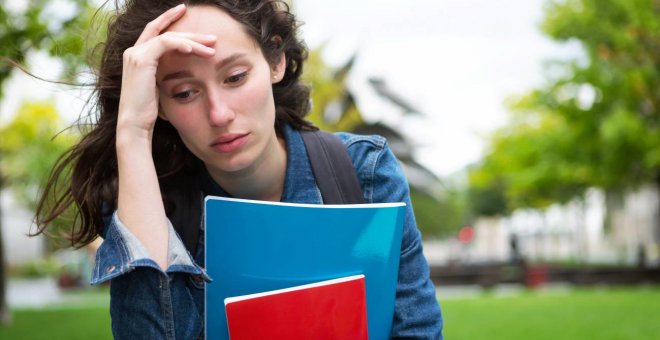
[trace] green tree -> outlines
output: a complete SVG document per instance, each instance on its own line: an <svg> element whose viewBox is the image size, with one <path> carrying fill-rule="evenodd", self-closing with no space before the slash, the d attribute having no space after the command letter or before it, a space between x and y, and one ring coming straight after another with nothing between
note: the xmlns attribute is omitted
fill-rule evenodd
<svg viewBox="0 0 660 340"><path fill-rule="evenodd" d="M33 209L36 205L37 194L41 185L49 173L57 158L65 152L73 143L76 137L71 133L66 131L58 132L63 125L52 102L45 102L41 103L28 103L23 105L11 123L0 129L0 153L0 173L3 174L2 183L8 183L10 188L21 203ZM9 313L7 309L3 318L3 324L10 323ZM62 227L66 222L61 219L55 223L57 227ZM0 279L0 285L4 285L5 280L4 275Z"/></svg>
<svg viewBox="0 0 660 340"><path fill-rule="evenodd" d="M511 104L511 110L515 112L512 123L493 135L489 151L479 166L471 172L471 186L480 190L500 190L508 203L504 210L520 207L543 207L553 202L564 202L572 198L581 196L588 187L602 188L609 194L633 189L644 183L654 182L660 187L660 90L660 0L566 0L547 2L545 9L545 18L541 26L548 36L560 42L577 41L583 48L584 56L572 60L556 61L548 64L545 85L531 91Z"/></svg>
<svg viewBox="0 0 660 340"><path fill-rule="evenodd" d="M351 93L348 88L347 81L354 61L354 57L349 60L342 66L335 70L329 67L322 58L323 46L310 51L305 67L304 79L309 83L312 89L311 95L313 104L312 109L308 117L312 122L322 130L331 131L353 131L359 126L365 123Z"/></svg>
<svg viewBox="0 0 660 340"><path fill-rule="evenodd" d="M18 200L31 209L36 208L36 197L39 190L57 159L73 145L77 138L70 130L63 130L64 124L57 112L52 101L41 102L23 103L12 122L0 128L0 133L3 137L0 141L0 152L3 161L0 165L0 170L4 174L6 182L11 183L11 188Z"/></svg>
<svg viewBox="0 0 660 340"><path fill-rule="evenodd" d="M658 0L610 0L606 1L586 0L550 3L542 28L549 36L559 41L577 40L581 43L587 59L586 63L571 61L562 64L567 76L557 79L546 88L538 91L530 106L548 110L566 119L566 127L572 129L576 145L584 145L591 171L592 185L608 189L629 189L650 181L660 181L660 90L660 5ZM593 100L584 99L585 94L593 93Z"/></svg>
<svg viewBox="0 0 660 340"><path fill-rule="evenodd" d="M474 197L476 193L489 196L492 202L476 201L481 204L479 213L487 215L503 214L517 208L544 208L555 202L564 203L581 194L589 187L590 168L585 166L581 150L573 142L573 137L563 130L563 119L549 115L542 115L534 122L525 121L515 122L493 134L489 151L482 161L481 165L470 172L471 191Z"/></svg>
<svg viewBox="0 0 660 340"><path fill-rule="evenodd" d="M86 47L84 41L94 43L100 31L90 29L90 20L96 13L87 0L69 0L68 4L72 5L73 9L66 18L61 18L53 14L53 3L46 0L28 0L27 8L24 12L16 13L9 10L4 3L0 7L0 101L3 95L3 85L15 69L15 65L24 65L28 53L32 51L43 50L62 61L66 67L63 79L69 81L75 78L77 71L85 67L86 59L83 51ZM4 250L2 248L2 236L0 227L0 323L5 324L9 323L11 319L6 303ZM0 170L0 193L4 187L14 187L12 174L7 176ZM11 166L4 165L6 160L12 157L3 153L0 156L0 169ZM5 144L6 134L2 133L2 143Z"/></svg>
<svg viewBox="0 0 660 340"><path fill-rule="evenodd" d="M67 3L74 9L65 17L59 17L55 11L54 2L45 0L29 0L25 12L14 13L4 6L0 6L0 55L3 59L0 63L0 100L3 94L2 85L12 74L15 64L24 65L29 52L38 50L46 51L52 56L63 62L65 69L62 80L72 81L77 73L87 66L88 60L86 51L99 41L99 37L103 34L103 29L96 29L91 26L92 18L100 13L93 8L89 0L68 0Z"/></svg>

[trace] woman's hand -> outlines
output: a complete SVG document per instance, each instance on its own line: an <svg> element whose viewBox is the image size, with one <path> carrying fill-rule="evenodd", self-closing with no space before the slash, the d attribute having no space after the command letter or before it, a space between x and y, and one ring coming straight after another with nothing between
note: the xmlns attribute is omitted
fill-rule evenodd
<svg viewBox="0 0 660 340"><path fill-rule="evenodd" d="M119 181L118 188L118 216L121 221L142 244L160 267L165 271L168 267L168 251L169 235L168 222L162 200L156 171L152 157L151 146L153 130L158 114L158 91L155 78L159 60L166 52L176 52L204 57L214 56L215 50L208 46L214 46L217 37L197 34L176 32L162 32L184 15L185 7L180 5L164 13L146 26L135 45L124 52L122 83L117 125L116 145Z"/></svg>
<svg viewBox="0 0 660 340"><path fill-rule="evenodd" d="M150 143L153 130L158 113L158 91L155 78L159 60L165 53L172 51L187 54L192 54L202 57L212 57L215 53L214 45L217 37L210 35L176 32L162 32L184 15L186 6L182 4L167 11L145 26L145 28L134 46L124 51L123 58L122 85L119 106L117 130L118 137L127 138L134 142L134 137L146 137Z"/></svg>

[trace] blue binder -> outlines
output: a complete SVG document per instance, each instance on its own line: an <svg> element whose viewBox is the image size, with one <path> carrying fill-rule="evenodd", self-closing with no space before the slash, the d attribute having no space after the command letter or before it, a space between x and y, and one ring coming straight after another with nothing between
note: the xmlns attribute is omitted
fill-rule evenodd
<svg viewBox="0 0 660 340"><path fill-rule="evenodd" d="M205 234L206 268L213 281L206 285L205 323L206 339L228 339L224 299L229 297L285 288L357 274L364 274L366 283L368 328L369 339L388 339L391 327L394 307L405 207L404 203L365 204L357 205L322 205L279 203L215 197L208 196L205 201Z"/></svg>

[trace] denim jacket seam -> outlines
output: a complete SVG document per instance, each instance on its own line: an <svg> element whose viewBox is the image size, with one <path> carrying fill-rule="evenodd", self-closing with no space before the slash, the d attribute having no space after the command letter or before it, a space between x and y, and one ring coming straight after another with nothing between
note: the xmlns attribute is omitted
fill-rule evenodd
<svg viewBox="0 0 660 340"><path fill-rule="evenodd" d="M119 233L111 227L106 236L106 240L103 241L116 246L119 262L115 264L110 264L110 267L105 267L106 272L102 274L102 269L101 252L97 251L95 256L96 264L94 268L96 275L90 279L92 284L98 284L130 271L133 267L128 263L129 257L126 246L123 243L120 233ZM111 273L106 271L114 265L114 269Z"/></svg>
<svg viewBox="0 0 660 340"><path fill-rule="evenodd" d="M171 299L170 290L170 279L168 274L163 276L159 276L159 287L161 298L161 307L164 313L166 333L166 339L176 339L176 335L174 327L174 312Z"/></svg>
<svg viewBox="0 0 660 340"><path fill-rule="evenodd" d="M100 269L100 265L95 265L95 275L93 276L91 281L94 282L94 277L101 279ZM101 262L100 252L98 250L95 255L95 262L96 264L100 264Z"/></svg>
<svg viewBox="0 0 660 340"><path fill-rule="evenodd" d="M378 162L379 162L385 149L387 141L384 137L376 135L360 135L345 133L343 133L344 140L343 142L347 150L353 146L358 147L357 145L361 143L370 144L371 148L367 146L364 152L367 163L362 166L365 170L366 176L363 177L364 183L365 200L370 203L374 203L374 180ZM361 170L356 168L356 171L359 177ZM374 158L376 159L372 162L370 160Z"/></svg>
<svg viewBox="0 0 660 340"><path fill-rule="evenodd" d="M123 272L125 268L127 272L132 266L130 262L134 259L132 259L127 246L118 230L114 229L112 234L113 242L118 245L118 253L120 256L120 267L118 270ZM117 228L117 226L114 227Z"/></svg>
<svg viewBox="0 0 660 340"><path fill-rule="evenodd" d="M386 142L379 147L379 148L376 152L375 159L370 170L370 176L368 184L370 191L369 189L370 194L369 201L372 202L374 201L373 196L375 191L374 186L374 182L378 165L383 156L386 144Z"/></svg>
<svg viewBox="0 0 660 340"><path fill-rule="evenodd" d="M419 248L420 252L423 252L422 247L423 249L423 245L418 237L415 237L412 241L408 243L407 247L405 249L401 249L401 256L406 255L412 251L416 248Z"/></svg>
<svg viewBox="0 0 660 340"><path fill-rule="evenodd" d="M363 142L372 144L378 148L383 148L387 140L383 137L374 135L369 136L363 135L348 135L348 138L344 142L346 148L358 143Z"/></svg>

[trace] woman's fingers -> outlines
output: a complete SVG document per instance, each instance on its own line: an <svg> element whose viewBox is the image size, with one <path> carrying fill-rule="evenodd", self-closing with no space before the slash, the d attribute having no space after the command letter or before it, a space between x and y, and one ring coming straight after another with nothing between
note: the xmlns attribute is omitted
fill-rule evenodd
<svg viewBox="0 0 660 340"><path fill-rule="evenodd" d="M168 10L146 25L142 33L136 42L136 45L140 44L154 37L158 36L162 32L170 25L181 17L185 12L186 8L184 4L181 4Z"/></svg>
<svg viewBox="0 0 660 340"><path fill-rule="evenodd" d="M204 57L209 57L215 55L215 50L212 46L215 44L216 36L193 34L185 34L181 35L176 33L164 34L159 37L162 42L161 46L162 50L157 52L161 55L170 50L176 50L183 53L189 53Z"/></svg>
<svg viewBox="0 0 660 340"><path fill-rule="evenodd" d="M125 61L139 65L157 65L158 61L162 55L170 51L176 51L187 54L194 54L203 57L211 57L216 53L213 47L217 38L212 35L174 32L166 32L140 45L133 46L125 51L124 56Z"/></svg>
<svg viewBox="0 0 660 340"><path fill-rule="evenodd" d="M170 36L184 38L189 39L205 44L209 45L214 44L217 39L216 35L208 34L192 33L188 32L184 32L169 31L160 35L163 36Z"/></svg>
<svg viewBox="0 0 660 340"><path fill-rule="evenodd" d="M150 49L151 58L158 59L164 54L170 51L176 51L187 54L193 54L202 57L212 57L215 53L215 49L211 46L214 46L216 40L216 36L198 34L186 33L167 32L155 38L141 46Z"/></svg>
<svg viewBox="0 0 660 340"><path fill-rule="evenodd" d="M181 53L192 54L202 57L212 57L215 53L215 49L206 45L190 39L175 37L169 37L163 36L160 43L155 44L153 53L160 56L170 51L175 50Z"/></svg>

